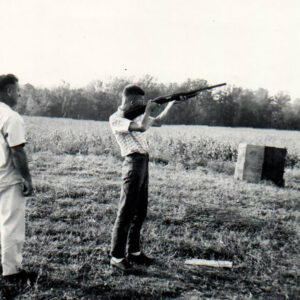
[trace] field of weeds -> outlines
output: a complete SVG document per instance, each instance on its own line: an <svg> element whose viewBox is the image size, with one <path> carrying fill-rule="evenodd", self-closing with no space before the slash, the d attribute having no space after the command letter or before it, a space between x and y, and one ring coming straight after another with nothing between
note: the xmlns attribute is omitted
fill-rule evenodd
<svg viewBox="0 0 300 300"><path fill-rule="evenodd" d="M110 236L118 205L122 162L117 146L106 122L79 121L63 119L37 118L26 117L29 144L26 146L36 194L27 199L27 237L24 249L24 268L38 272L38 278L33 286L16 287L7 285L0 279L0 299L229 299L296 299L300 293L299 284L299 224L300 170L299 166L300 132L284 131L223 128L200 126L166 126L150 129L149 142L151 149L149 204L148 218L143 230L143 243L145 252L156 258L156 262L148 268L140 268L136 274L124 276L112 274L109 267L109 256ZM286 188L279 188L269 183L251 184L233 180L234 163L237 155L237 147L240 142L286 147L289 154L285 175ZM233 269L187 266L184 261L192 258L228 260L233 262Z"/></svg>
<svg viewBox="0 0 300 300"><path fill-rule="evenodd" d="M235 162L237 158L237 151L239 143L248 143L253 144L287 148L288 152L286 163L288 167L300 166L300 131L286 131L263 129L214 127L204 126L180 126L164 126L157 128L151 128L147 134L149 142L150 151L152 159L159 162L166 163L182 164L188 167L199 166L205 166L212 161L223 162ZM55 154L94 154L98 155L103 154L109 154L118 157L120 156L120 151L110 130L108 122L76 120L66 119L35 117L26 117L28 136L28 147L30 152L49 151Z"/></svg>

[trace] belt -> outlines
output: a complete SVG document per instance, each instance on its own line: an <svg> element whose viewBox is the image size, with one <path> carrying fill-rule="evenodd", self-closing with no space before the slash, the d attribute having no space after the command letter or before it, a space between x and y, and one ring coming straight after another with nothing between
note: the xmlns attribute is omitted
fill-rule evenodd
<svg viewBox="0 0 300 300"><path fill-rule="evenodd" d="M132 157L143 157L148 158L149 156L149 154L147 153L142 153L134 152L136 153L132 153L125 156Z"/></svg>

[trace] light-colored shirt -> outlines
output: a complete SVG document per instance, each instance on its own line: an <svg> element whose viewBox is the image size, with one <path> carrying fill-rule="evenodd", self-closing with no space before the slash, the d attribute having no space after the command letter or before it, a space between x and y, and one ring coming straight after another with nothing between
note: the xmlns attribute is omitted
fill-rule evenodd
<svg viewBox="0 0 300 300"><path fill-rule="evenodd" d="M15 168L13 164L11 151L10 148L16 146L24 144L26 142L25 138L25 134L24 123L23 118L16 112L12 110L9 106L2 102L0 102L0 191L4 189L9 186L19 183L23 181L21 174Z"/></svg>
<svg viewBox="0 0 300 300"><path fill-rule="evenodd" d="M119 109L119 110L110 116L109 121L112 131L120 147L122 157L134 153L148 153L148 146L145 133L137 131L129 131L129 127L132 121L137 123L141 121L143 115L138 116L133 121L123 117L123 112Z"/></svg>

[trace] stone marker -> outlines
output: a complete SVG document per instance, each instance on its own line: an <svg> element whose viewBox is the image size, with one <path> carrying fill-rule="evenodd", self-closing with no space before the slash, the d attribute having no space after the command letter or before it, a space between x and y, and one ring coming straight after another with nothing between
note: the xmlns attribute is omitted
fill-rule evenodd
<svg viewBox="0 0 300 300"><path fill-rule="evenodd" d="M287 152L286 148L279 148L264 146L245 144L244 143L239 145L238 152L238 157L235 169L234 179L243 180L254 183L257 183L262 180L270 180L279 186L284 186L284 179L283 179L285 159Z"/></svg>

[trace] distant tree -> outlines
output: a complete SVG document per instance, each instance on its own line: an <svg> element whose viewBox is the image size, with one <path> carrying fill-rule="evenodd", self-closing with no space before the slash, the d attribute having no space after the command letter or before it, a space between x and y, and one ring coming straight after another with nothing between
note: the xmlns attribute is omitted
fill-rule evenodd
<svg viewBox="0 0 300 300"><path fill-rule="evenodd" d="M21 98L20 98L16 107L16 109L19 113L24 114L28 114L27 111L27 104L29 99L33 100L32 99L33 95L35 91L35 90L34 86L28 83L21 87Z"/></svg>
<svg viewBox="0 0 300 300"><path fill-rule="evenodd" d="M225 89L204 91L192 99L174 106L166 121L169 124L196 124L226 126L235 126L268 128L291 129L300 130L300 98L291 102L290 96L284 93L279 93L270 98L267 90L262 88L255 91L238 87L229 87ZM112 113L116 110L121 101L122 91L126 85L133 82L127 78L117 77L106 83L99 80L93 81L83 88L71 88L68 83L62 82L60 86L51 89L37 88L30 84L22 86L22 96L16 108L21 114L82 119L107 120ZM170 83L166 84L160 83L152 76L148 74L143 76L135 82L145 90L147 99L152 99L162 95L166 95L182 91L188 91L207 86L207 81L202 79L188 79L182 83Z"/></svg>
<svg viewBox="0 0 300 300"><path fill-rule="evenodd" d="M165 95L164 94L164 90L162 87L162 85L159 85L154 78L154 77L148 74L146 74L146 75L142 77L137 81L137 85L141 86L145 92L146 94L146 98L149 99L153 99L159 96Z"/></svg>
<svg viewBox="0 0 300 300"><path fill-rule="evenodd" d="M270 119L272 109L271 102L271 100L268 95L268 91L264 89L261 88L253 92L253 103L254 101L253 110L254 114L253 125L251 126L256 127L263 128L267 128L271 127L271 117Z"/></svg>
<svg viewBox="0 0 300 300"><path fill-rule="evenodd" d="M203 92L198 95L194 98L190 99L183 103L177 105L172 109L173 111L168 118L168 122L176 124L204 124L206 116L205 111L207 108L208 104L205 100L209 92ZM168 93L172 93L183 92L188 91L207 86L207 81L200 79L193 80L188 79L181 84L171 84L169 87ZM172 90L169 89L172 87Z"/></svg>
<svg viewBox="0 0 300 300"><path fill-rule="evenodd" d="M286 129L300 130L300 98L299 101L294 101L293 103L289 103L286 105L285 106L282 111L283 117L283 122L285 126L285 130Z"/></svg>
<svg viewBox="0 0 300 300"><path fill-rule="evenodd" d="M238 107L232 94L228 88L227 90L223 90L216 92L214 97L212 97L212 99L217 98L217 101L213 102L215 103L215 121L214 119L215 124L223 126L233 126L234 124L234 117L236 113Z"/></svg>
<svg viewBox="0 0 300 300"><path fill-rule="evenodd" d="M132 83L129 79L116 77L117 78L111 79L113 80L109 82L104 85L103 90L104 92L115 95L116 97L121 98L122 92L125 86L131 83Z"/></svg>
<svg viewBox="0 0 300 300"><path fill-rule="evenodd" d="M234 88L233 91L233 96L236 102L236 112L234 116L233 123L234 126L251 127L253 127L253 120L255 120L255 111L254 107L255 105L254 98L254 94L252 90L246 89L244 90L240 88Z"/></svg>
<svg viewBox="0 0 300 300"><path fill-rule="evenodd" d="M110 115L117 110L118 105L119 105L121 100L116 95L101 91L99 91L90 96L90 98L93 103L94 110L93 111L94 119L97 120L108 120Z"/></svg>
<svg viewBox="0 0 300 300"><path fill-rule="evenodd" d="M104 88L104 83L100 80L95 80L91 81L86 87L85 90L90 93L92 93L90 94L96 93L103 90Z"/></svg>
<svg viewBox="0 0 300 300"><path fill-rule="evenodd" d="M286 129L285 123L284 120L284 110L290 102L291 101L290 96L281 92L277 94L273 97L271 99L272 110L271 115L271 124L272 128L285 129Z"/></svg>

